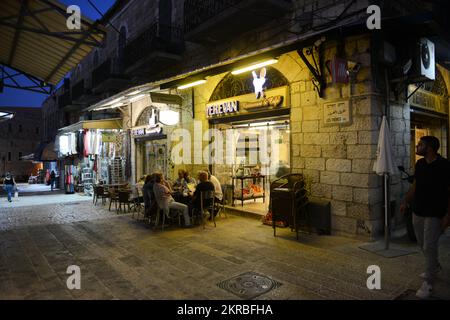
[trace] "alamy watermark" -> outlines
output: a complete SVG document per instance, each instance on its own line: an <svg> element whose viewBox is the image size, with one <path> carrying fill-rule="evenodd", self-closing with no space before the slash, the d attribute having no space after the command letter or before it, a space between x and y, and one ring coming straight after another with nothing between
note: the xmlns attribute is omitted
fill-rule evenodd
<svg viewBox="0 0 450 320"><path fill-rule="evenodd" d="M377 265L371 265L367 267L367 274L371 275L367 278L366 285L369 290L375 290L373 289L380 290L381 288L381 270L379 266Z"/></svg>
<svg viewBox="0 0 450 320"><path fill-rule="evenodd" d="M70 274L66 282L67 287L70 291L75 289L80 290L81 288L81 271L79 266L75 265L69 265L65 273Z"/></svg>
<svg viewBox="0 0 450 320"><path fill-rule="evenodd" d="M288 142L283 140L282 132L275 126L269 126L261 125L261 127L243 126L242 129L232 129L220 130L215 128L211 128L203 132L202 121L194 120L193 136L188 129L182 128L176 128L169 137L172 145L171 159L173 163L177 165L186 164L222 164L231 165L235 164L237 158L245 159L246 165L269 165L272 163L277 163L280 158L280 144ZM208 142L204 148L204 142Z"/></svg>
<svg viewBox="0 0 450 320"><path fill-rule="evenodd" d="M81 30L81 10L79 6L75 5L71 5L67 7L66 12L71 15L67 18L66 22L66 25L69 30Z"/></svg>

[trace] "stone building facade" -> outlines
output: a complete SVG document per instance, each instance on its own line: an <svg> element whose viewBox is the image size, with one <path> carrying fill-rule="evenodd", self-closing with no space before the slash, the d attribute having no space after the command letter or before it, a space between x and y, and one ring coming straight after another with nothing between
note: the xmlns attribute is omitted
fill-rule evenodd
<svg viewBox="0 0 450 320"><path fill-rule="evenodd" d="M227 24L234 36L204 35L202 39L195 38L186 26L189 14L197 2L211 7L211 1L131 1L119 1L103 18L113 25L106 25L107 36L103 47L92 51L70 75L71 87L86 78L85 88L89 89L94 70L110 59L118 59L122 55L139 58L159 56L158 62L147 62L138 67L130 65L122 66L122 84L104 91L92 89L90 98L78 104L71 104L66 110L66 125L75 122L77 118L90 119L110 116L111 110L81 112L87 107L104 103L131 92L133 88L145 86L149 91L180 95L182 102L178 109L181 121L176 127L166 128L168 137L176 128L184 128L193 133L196 120L201 121L204 132L210 128L205 109L218 85L231 71L231 66L240 62L266 58L265 53L277 52L278 62L271 66L287 79L290 129L290 166L293 173L303 173L309 184L310 197L331 203L332 227L335 233L373 237L383 230L383 202L382 179L373 172L381 120L386 108L386 84L380 74L377 34L365 28L366 10L372 1L297 0L280 2L292 6L285 13L263 19L261 24L242 29L240 24ZM393 86L389 94L389 121L397 164L411 168L411 109L405 93L395 94ZM144 43L146 32L157 21L159 37L167 36L160 25L171 26L170 41L175 37L174 30L184 29L183 44L174 51L165 47L159 50L137 44L142 37ZM359 70L351 75L349 83L336 83L331 76L328 64L335 56L358 64ZM124 131L131 130L139 117L152 103L149 96L121 107ZM328 103L348 102L350 113L350 123L330 125L325 124L324 109ZM313 74L299 54L299 50L314 50L315 46L320 53L319 65L322 71L323 91L319 94ZM402 15L420 9L420 4L397 1L383 4L383 13ZM391 200L395 201L397 210L401 198L409 186L398 175L391 177ZM133 138L131 148L131 181L136 182L141 169L137 159L142 156ZM201 74L207 82L192 89L179 90L176 85L195 77ZM171 166L168 173L173 179L178 168L185 168L193 172L205 168L205 164L185 164L180 166ZM231 6L242 6L239 14L253 13L252 1L235 1ZM443 66L439 68L448 88L450 78L447 70ZM193 135L193 145L209 145L201 137ZM231 12L225 7L217 12L219 20ZM206 19L195 23L215 27L211 20ZM316 63L310 54L305 54L310 64ZM446 150L448 129L442 140ZM58 100L64 93L63 87L57 94ZM401 223L398 211L394 222ZM141 52L131 52L131 48L141 48ZM175 84L163 89L164 85L171 82ZM448 107L448 94L444 99ZM168 158L172 148L168 145ZM226 2L217 1L218 6Z"/></svg>
<svg viewBox="0 0 450 320"><path fill-rule="evenodd" d="M16 177L16 181L27 182L29 177L32 173L36 174L35 165L29 160L23 160L22 157L32 154L41 141L41 136L43 131L42 122L42 115L41 108L23 107L1 107L2 110L14 112L14 116L11 120L5 121L0 123L0 176L4 176L5 173L9 171Z"/></svg>

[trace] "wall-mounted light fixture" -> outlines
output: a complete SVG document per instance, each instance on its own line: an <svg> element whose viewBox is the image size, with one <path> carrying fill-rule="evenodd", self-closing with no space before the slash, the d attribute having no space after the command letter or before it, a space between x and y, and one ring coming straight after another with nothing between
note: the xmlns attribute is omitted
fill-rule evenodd
<svg viewBox="0 0 450 320"><path fill-rule="evenodd" d="M265 66L271 65L276 63L279 61L276 59L268 59L270 60L263 61L246 67L234 70L231 72L233 75L237 75L246 72L261 68Z"/></svg>
<svg viewBox="0 0 450 320"><path fill-rule="evenodd" d="M179 112L171 110L160 110L159 113L159 122L165 125L171 126L175 125L179 123L180 116Z"/></svg>
<svg viewBox="0 0 450 320"><path fill-rule="evenodd" d="M183 89L189 88L195 86L206 83L206 80L202 79L202 80L195 81L190 83L179 86L178 85L178 89L182 90Z"/></svg>

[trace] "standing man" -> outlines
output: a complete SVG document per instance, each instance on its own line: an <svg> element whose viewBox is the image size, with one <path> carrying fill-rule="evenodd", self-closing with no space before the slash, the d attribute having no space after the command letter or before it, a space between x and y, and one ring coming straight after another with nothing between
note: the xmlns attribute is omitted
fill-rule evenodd
<svg viewBox="0 0 450 320"><path fill-rule="evenodd" d="M12 197L12 193L16 185L16 183L10 172L7 172L3 182L3 186L6 192L7 192L7 196L8 202L12 202L11 197Z"/></svg>
<svg viewBox="0 0 450 320"><path fill-rule="evenodd" d="M437 153L440 146L439 140L433 136L423 136L416 147L416 154L424 157L417 161L415 168L415 180L400 208L401 213L404 213L407 205L413 203L413 223L418 243L422 250L425 257L426 267L425 273L420 275L425 280L416 293L416 296L422 299L430 298L436 276L441 268L438 258L438 250L439 238L447 226L448 222L450 205L449 201L450 181L450 162Z"/></svg>
<svg viewBox="0 0 450 320"><path fill-rule="evenodd" d="M50 175L51 191L53 191L55 183L55 180L56 176L54 171L53 169Z"/></svg>

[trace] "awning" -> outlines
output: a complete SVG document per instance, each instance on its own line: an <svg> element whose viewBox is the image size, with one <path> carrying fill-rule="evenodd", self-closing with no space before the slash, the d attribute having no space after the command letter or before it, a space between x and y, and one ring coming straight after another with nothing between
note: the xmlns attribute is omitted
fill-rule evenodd
<svg viewBox="0 0 450 320"><path fill-rule="evenodd" d="M63 128L59 129L58 135L74 132L84 129L122 129L122 118L111 118L113 119L90 120L81 121Z"/></svg>
<svg viewBox="0 0 450 320"><path fill-rule="evenodd" d="M55 150L55 143L53 142L44 142L39 144L34 153L34 161L57 161L58 159L57 154Z"/></svg>
<svg viewBox="0 0 450 320"><path fill-rule="evenodd" d="M8 0L1 0L0 5L0 63L7 66L38 78L47 83L56 84L90 52L94 46L99 46L105 33L105 29L100 26L98 21L93 22L85 17L81 17L81 29L69 30L66 23L72 13L66 13L68 7L54 0L30 0L26 1Z"/></svg>

